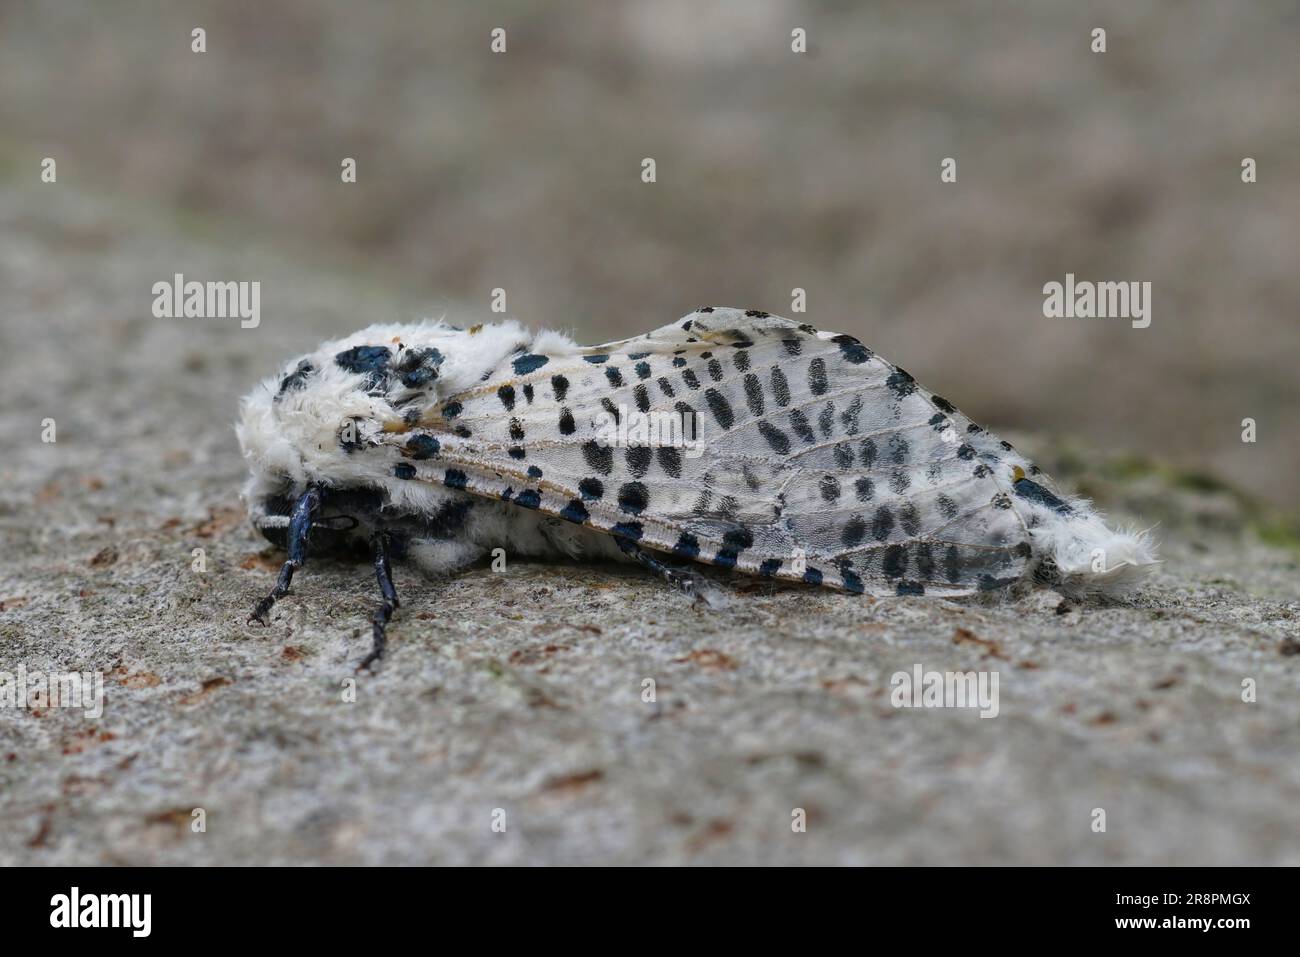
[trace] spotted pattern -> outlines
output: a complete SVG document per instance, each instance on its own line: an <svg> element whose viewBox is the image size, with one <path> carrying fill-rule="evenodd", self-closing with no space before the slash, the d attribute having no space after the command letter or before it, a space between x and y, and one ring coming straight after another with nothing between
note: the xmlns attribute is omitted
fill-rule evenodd
<svg viewBox="0 0 1300 957"><path fill-rule="evenodd" d="M408 480L426 479L536 510L689 560L764 576L830 585L855 594L964 594L1017 578L1033 559L1016 503L1057 510L1071 507L1017 454L851 336L829 334L760 313L715 309L639 339L569 356L545 356L522 348L484 376L483 390L441 395L434 426L403 437L392 475ZM601 412L630 435L642 417L670 413L679 425L674 442L611 442L598 431ZM391 376L392 359L374 347L343 359L369 375ZM1011 480L1009 461L1036 478ZM790 561L795 548L803 550L807 561ZM945 442L944 435L960 433L964 442Z"/></svg>

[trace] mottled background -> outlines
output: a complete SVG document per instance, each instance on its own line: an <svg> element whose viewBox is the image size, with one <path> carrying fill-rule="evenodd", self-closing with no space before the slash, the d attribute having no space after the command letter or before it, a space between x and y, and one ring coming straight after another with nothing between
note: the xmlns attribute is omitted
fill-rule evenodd
<svg viewBox="0 0 1300 957"><path fill-rule="evenodd" d="M1296 5L1279 3L437 3L0 3L0 670L100 671L107 685L102 718L57 708L0 709L0 864L400 863L1300 864L1300 538L1294 510L1300 140ZM1164 563L1126 603L1073 605L1056 595L871 601L819 590L720 582L735 598L722 613L698 608L633 569L517 562L432 582L399 565L389 658L347 704L339 691L367 647L374 588L366 567L313 559L263 629L244 622L284 557L250 531L236 494L245 473L231 427L240 395L289 356L369 322L447 313L466 322L487 319L490 289L505 287L511 314L599 341L652 328L706 302L787 311L792 287L807 289L809 322L856 334L1125 522L1155 525ZM1041 286L1064 275L1154 283L1153 325L1044 320ZM153 318L151 286L178 271L193 279L261 281L263 324ZM921 663L926 669L999 672L1000 716L891 708L890 677ZM1090 28L1109 28L1109 53L1088 52ZM507 27L508 53L488 53L488 30ZM789 53L792 27L808 29L811 52ZM341 157L358 159L359 183L339 182ZM1240 182L1241 157L1258 159L1260 183ZM958 183L938 182L942 157L958 159ZM208 53L188 52L194 25L208 29ZM58 159L58 184L38 180L44 156ZM658 159L658 183L640 182L642 157ZM1259 420L1259 442L1239 441L1245 416ZM57 420L58 443L40 442L42 419ZM807 833L790 831L792 809L808 812ZM1093 808L1107 810L1107 832L1091 831ZM189 829L195 807L207 811L207 832Z"/></svg>
<svg viewBox="0 0 1300 957"><path fill-rule="evenodd" d="M0 3L0 159L5 177L31 183L41 156L57 157L62 181L282 245L326 249L343 268L383 269L414 315L487 310L490 289L506 288L511 315L600 341L656 327L706 302L789 313L792 287L807 289L810 322L855 334L984 423L1074 433L1105 447L1155 455L1238 482L1279 503L1300 493L1300 442L1296 441L1300 220L1300 7L1290 2L868 3L771 0L545 3L184 2ZM1046 321L1041 286L1069 273L1091 280L1151 281L1155 321L1144 331L1120 321ZM103 304L105 319L148 315L144 298ZM342 186L338 166L344 155L359 161L359 183ZM509 52L489 55L488 32L505 26ZM190 53L189 30L206 27L209 53ZM320 329L300 331L299 346L341 328L322 318ZM809 53L790 53L792 27L808 30ZM957 159L958 183L939 183L939 161ZM1092 27L1108 29L1108 53L1089 51ZM1259 183L1240 182L1242 157L1258 160ZM1243 417L1259 421L1258 444L1239 441ZM639 162L655 157L659 182L642 184ZM395 316L376 313L351 317L346 327ZM272 302L308 293L263 289Z"/></svg>

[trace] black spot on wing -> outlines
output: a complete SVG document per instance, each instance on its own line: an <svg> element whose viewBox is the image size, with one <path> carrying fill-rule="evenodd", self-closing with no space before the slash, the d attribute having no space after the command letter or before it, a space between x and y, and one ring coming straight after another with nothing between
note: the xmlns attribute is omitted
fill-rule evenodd
<svg viewBox="0 0 1300 957"><path fill-rule="evenodd" d="M789 437L781 430L766 420L759 420L758 425L758 430L774 451L781 455L788 455L791 445Z"/></svg>
<svg viewBox="0 0 1300 957"><path fill-rule="evenodd" d="M890 389L900 399L912 394L916 391L916 383L914 378L902 368L896 368L888 377L886 383Z"/></svg>
<svg viewBox="0 0 1300 957"><path fill-rule="evenodd" d="M621 510L632 514L641 514L649 504L649 495L647 487L641 482L630 482L622 485L618 491L617 501Z"/></svg>
<svg viewBox="0 0 1300 957"><path fill-rule="evenodd" d="M764 399L760 381L756 375L750 373L745 375L743 385L746 396L748 408L753 416L761 416L764 411Z"/></svg>
<svg viewBox="0 0 1300 957"><path fill-rule="evenodd" d="M872 525L872 535L878 541L884 541L889 538L894 526L894 518L889 508L885 506L880 506L875 513Z"/></svg>
<svg viewBox="0 0 1300 957"><path fill-rule="evenodd" d="M580 524L586 521L590 518L590 514L581 499L572 499L560 513L560 517L575 523Z"/></svg>
<svg viewBox="0 0 1300 957"><path fill-rule="evenodd" d="M680 452L674 447L662 446L656 449L656 457L660 466L666 474L673 478L680 478L682 470L682 464Z"/></svg>
<svg viewBox="0 0 1300 957"><path fill-rule="evenodd" d="M770 371L770 377L774 398L778 406L783 407L788 406L792 400L787 378L779 367L773 366Z"/></svg>
<svg viewBox="0 0 1300 957"><path fill-rule="evenodd" d="M705 399L716 422L724 430L730 429L734 423L734 414L730 405L726 398L714 388L709 388L705 393Z"/></svg>
<svg viewBox="0 0 1300 957"><path fill-rule="evenodd" d="M418 434L410 437L405 444L405 449L410 453L412 458L419 460L427 459L437 454L440 449L440 443L438 439L432 436L424 434Z"/></svg>
<svg viewBox="0 0 1300 957"><path fill-rule="evenodd" d="M815 444L816 437L806 418L802 410L794 409L789 414L790 422L796 433L805 443L811 444Z"/></svg>
<svg viewBox="0 0 1300 957"><path fill-rule="evenodd" d="M644 476L650 465L653 453L651 448L647 446L636 446L625 449L625 460L629 470L634 477L639 478Z"/></svg>
<svg viewBox="0 0 1300 957"><path fill-rule="evenodd" d="M697 538L693 535L683 531L673 549L674 554L693 559L699 555L700 551L700 545Z"/></svg>
<svg viewBox="0 0 1300 957"><path fill-rule="evenodd" d="M867 362L873 354L856 339L847 335L837 335L831 340L839 345L843 358L847 361L854 364L861 364Z"/></svg>
<svg viewBox="0 0 1300 957"><path fill-rule="evenodd" d="M808 384L812 395L821 395L826 393L829 387L825 359L818 357L809 362L808 373Z"/></svg>
<svg viewBox="0 0 1300 957"><path fill-rule="evenodd" d="M612 472L613 460L613 452L610 447L600 445L593 441L589 441L582 446L585 461L593 471L608 475Z"/></svg>
<svg viewBox="0 0 1300 957"><path fill-rule="evenodd" d="M859 516L854 516L846 523L841 531L841 540L843 545L850 548L857 546L865 539L867 528L865 521Z"/></svg>

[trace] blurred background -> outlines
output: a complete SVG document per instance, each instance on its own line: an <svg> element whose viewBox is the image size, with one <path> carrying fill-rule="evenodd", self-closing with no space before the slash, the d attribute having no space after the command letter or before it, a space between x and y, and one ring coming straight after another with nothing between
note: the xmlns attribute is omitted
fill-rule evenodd
<svg viewBox="0 0 1300 957"><path fill-rule="evenodd" d="M652 329L704 303L744 306L790 315L792 288L806 289L808 322L856 335L982 422L1001 428L1058 434L1228 480L1273 503L1291 504L1300 490L1300 442L1296 442L1300 220L1300 7L1293 2L977 3L624 0L597 3L31 2L0 1L0 207L10 238L51 229L39 176L41 158L57 157L63 216L94 207L93 227L67 234L78 264L59 273L66 285L95 288L104 256L139 258L130 296L106 288L73 320L50 288L3 315L6 347L51 348L93 328L154 328L148 284L188 268L187 279L262 279L265 355L234 369L213 428L227 429L236 396L282 361L281 340L300 348L370 322L442 314L477 321L488 318L491 289L505 288L509 315L598 342ZM1153 323L1140 331L1121 320L1045 320L1042 287L1070 272L1081 279L1152 282ZM173 231L243 256L240 274L202 275L205 259L169 257ZM277 328L278 304L319 301L319 323ZM385 294L341 299L333 290L352 275ZM12 291L29 271L14 241L4 268ZM357 159L357 183L340 183L341 158ZM311 264L284 281L275 257ZM957 159L957 183L940 183L942 158ZM1090 52L1092 28L1107 29L1107 53ZM1258 183L1241 182L1242 158L1258 161ZM190 52L192 28L207 30L207 53ZM490 53L490 30L506 29L506 53ZM808 53L791 53L792 29L807 30ZM1244 417L1258 421L1258 443L1240 441ZM249 336L232 324L187 336ZM642 158L656 159L657 183L641 182Z"/></svg>

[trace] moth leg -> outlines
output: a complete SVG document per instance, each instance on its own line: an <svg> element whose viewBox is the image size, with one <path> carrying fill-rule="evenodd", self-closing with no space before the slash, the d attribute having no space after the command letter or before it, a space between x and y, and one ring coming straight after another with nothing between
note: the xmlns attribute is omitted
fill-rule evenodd
<svg viewBox="0 0 1300 957"><path fill-rule="evenodd" d="M257 603L249 617L248 624L256 621L263 625L267 624L266 617L277 600L289 592L292 579L296 570L305 564L309 534L319 512L321 504L321 490L310 486L296 502L291 511L288 533L288 559L281 568L276 585L268 595Z"/></svg>
<svg viewBox="0 0 1300 957"><path fill-rule="evenodd" d="M357 667L356 671L369 670L372 663L382 658L386 647L386 627L396 609L400 605L392 579L388 548L387 533L378 530L372 538L373 554L373 565L382 598L372 617L373 633L373 642L371 651Z"/></svg>
<svg viewBox="0 0 1300 957"><path fill-rule="evenodd" d="M701 598L697 588L697 580L692 574L675 569L665 564L630 540L617 536L613 536L615 542L623 552L660 578L693 598Z"/></svg>

